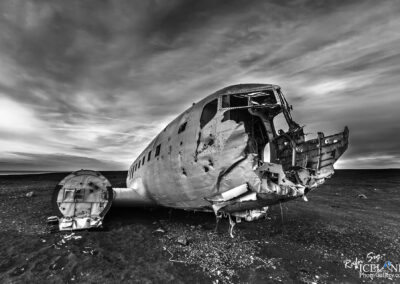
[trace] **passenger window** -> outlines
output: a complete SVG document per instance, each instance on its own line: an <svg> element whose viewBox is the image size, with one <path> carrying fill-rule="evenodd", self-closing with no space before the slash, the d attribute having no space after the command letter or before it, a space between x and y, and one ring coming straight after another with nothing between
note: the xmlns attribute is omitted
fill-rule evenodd
<svg viewBox="0 0 400 284"><path fill-rule="evenodd" d="M140 167L140 160L138 163L138 170Z"/></svg>
<svg viewBox="0 0 400 284"><path fill-rule="evenodd" d="M216 99L206 104L202 112L200 120L200 127L203 128L215 115L217 113L218 99Z"/></svg>
<svg viewBox="0 0 400 284"><path fill-rule="evenodd" d="M145 160L145 156L144 154L142 161L142 165L144 165Z"/></svg>
<svg viewBox="0 0 400 284"><path fill-rule="evenodd" d="M155 157L159 156L160 152L160 150L161 144L160 144L156 147L155 156Z"/></svg>
<svg viewBox="0 0 400 284"><path fill-rule="evenodd" d="M178 130L178 134L184 131L186 127L187 123L188 122L184 122L184 123L180 125Z"/></svg>
<svg viewBox="0 0 400 284"><path fill-rule="evenodd" d="M147 162L148 161L150 161L151 157L151 155L152 151L149 151L148 156Z"/></svg>

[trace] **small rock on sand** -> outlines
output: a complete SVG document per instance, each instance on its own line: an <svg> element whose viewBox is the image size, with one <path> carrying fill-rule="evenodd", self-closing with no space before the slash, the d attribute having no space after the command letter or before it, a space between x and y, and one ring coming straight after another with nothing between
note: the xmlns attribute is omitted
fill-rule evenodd
<svg viewBox="0 0 400 284"><path fill-rule="evenodd" d="M165 230L161 228L159 228L155 230L154 233L165 233Z"/></svg>
<svg viewBox="0 0 400 284"><path fill-rule="evenodd" d="M188 245L188 241L186 237L184 236L180 236L179 238L178 236L177 243L178 243L185 246Z"/></svg>

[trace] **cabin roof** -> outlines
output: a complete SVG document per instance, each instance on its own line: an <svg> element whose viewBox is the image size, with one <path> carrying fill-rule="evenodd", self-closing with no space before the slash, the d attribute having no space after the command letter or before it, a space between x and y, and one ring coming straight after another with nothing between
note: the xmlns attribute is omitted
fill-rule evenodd
<svg viewBox="0 0 400 284"><path fill-rule="evenodd" d="M270 84L235 84L237 85L232 85L221 89L212 94L213 95L228 95L244 93L254 92L277 87L279 88L279 86Z"/></svg>

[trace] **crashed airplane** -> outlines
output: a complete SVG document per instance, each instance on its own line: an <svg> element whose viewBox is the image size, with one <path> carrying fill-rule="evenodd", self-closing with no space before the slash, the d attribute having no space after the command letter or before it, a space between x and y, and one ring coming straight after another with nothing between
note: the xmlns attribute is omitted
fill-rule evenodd
<svg viewBox="0 0 400 284"><path fill-rule="evenodd" d="M280 86L267 84L242 84L227 87L208 96L188 109L169 124L154 139L130 166L126 182L127 188L113 188L108 180L98 172L90 170L79 170L64 178L55 189L52 202L57 213L52 220L57 219L60 230L72 230L93 228L101 226L104 217L111 206L144 206L148 207L161 206L189 210L214 212L218 220L224 216L229 217L231 235L234 224L242 220L251 221L266 215L268 206L292 200L301 197L307 201L306 194L323 183L334 174L334 164L347 148L349 132L347 127L340 133L328 137L319 131L317 138L306 141L303 128L292 119L290 106L283 95Z"/></svg>

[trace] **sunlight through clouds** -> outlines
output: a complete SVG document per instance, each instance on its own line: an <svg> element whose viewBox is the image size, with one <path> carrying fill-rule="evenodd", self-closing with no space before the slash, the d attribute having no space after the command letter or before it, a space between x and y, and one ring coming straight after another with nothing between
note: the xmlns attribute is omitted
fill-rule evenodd
<svg viewBox="0 0 400 284"><path fill-rule="evenodd" d="M0 97L0 132L7 132L16 133L29 134L36 131L36 129L43 126L42 122L37 119L34 114L33 111L17 102L14 101L8 98L4 98Z"/></svg>

